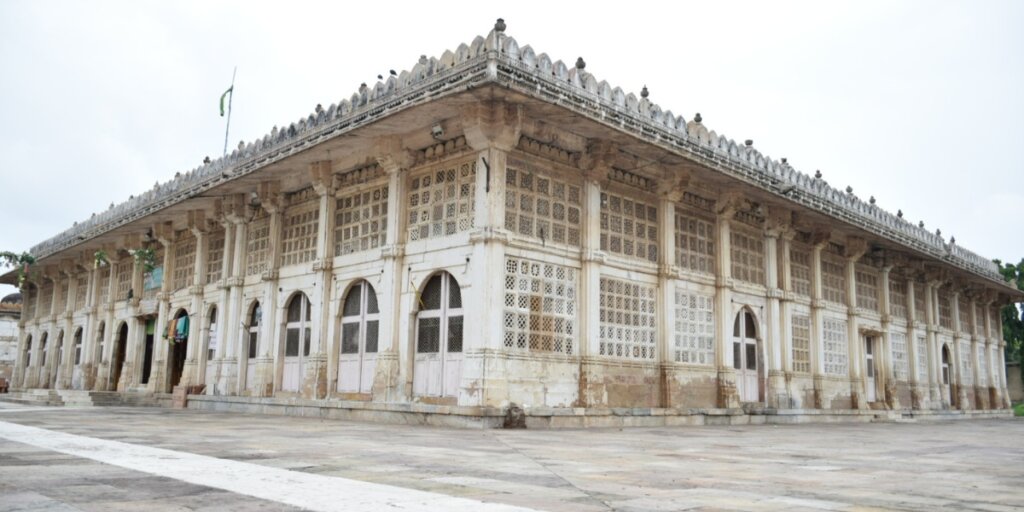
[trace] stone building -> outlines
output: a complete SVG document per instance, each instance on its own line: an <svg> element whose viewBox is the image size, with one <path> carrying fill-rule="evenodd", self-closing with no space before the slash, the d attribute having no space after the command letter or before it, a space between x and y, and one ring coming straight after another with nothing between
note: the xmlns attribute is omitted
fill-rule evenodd
<svg viewBox="0 0 1024 512"><path fill-rule="evenodd" d="M738 143L705 127L699 114L688 121L650 102L646 88L638 97L594 78L579 58L572 67L517 43L499 21L488 35L417 63L291 124L113 207L32 248L40 272L26 285L15 386L166 394L177 386L206 385L188 406L236 410L314 410L323 415L499 426L511 404L523 409L528 423L550 425L699 423L715 415L801 418L866 416L873 412L998 411L1008 407L998 307L1022 296L1004 283L993 263L874 204L761 154L750 142Z"/></svg>
<svg viewBox="0 0 1024 512"><path fill-rule="evenodd" d="M16 360L18 341L18 323L20 318L22 298L20 293L13 293L0 298L0 378L4 379L9 383L12 378Z"/></svg>

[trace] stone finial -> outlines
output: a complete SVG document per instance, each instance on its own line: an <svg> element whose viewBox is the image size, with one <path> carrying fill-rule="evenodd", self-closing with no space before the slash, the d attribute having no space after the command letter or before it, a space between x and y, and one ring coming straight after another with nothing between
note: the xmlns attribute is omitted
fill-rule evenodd
<svg viewBox="0 0 1024 512"><path fill-rule="evenodd" d="M820 179L822 178L822 174L820 170L816 170L814 177L816 179Z"/></svg>
<svg viewBox="0 0 1024 512"><path fill-rule="evenodd" d="M315 112L319 114L320 113L324 110L323 109L322 104L318 103L315 108Z"/></svg>
<svg viewBox="0 0 1024 512"><path fill-rule="evenodd" d="M383 80L383 76L380 74L378 74L377 77L378 80Z"/></svg>
<svg viewBox="0 0 1024 512"><path fill-rule="evenodd" d="M367 89L368 88L366 83L364 82L360 84L359 88L359 92L365 92Z"/></svg>
<svg viewBox="0 0 1024 512"><path fill-rule="evenodd" d="M744 142L745 146L750 147L752 147L753 143L753 140L751 139L746 139Z"/></svg>
<svg viewBox="0 0 1024 512"><path fill-rule="evenodd" d="M852 186L847 186L845 190L847 194L851 194L853 193L853 189Z"/></svg>
<svg viewBox="0 0 1024 512"><path fill-rule="evenodd" d="M938 236L941 237L941 229L939 229L937 228L935 233L937 237Z"/></svg>
<svg viewBox="0 0 1024 512"><path fill-rule="evenodd" d="M175 179L180 178L181 174L180 172L176 172L174 176Z"/></svg>
<svg viewBox="0 0 1024 512"><path fill-rule="evenodd" d="M418 63L422 65L426 65L428 62L426 55L421 55L418 61Z"/></svg>
<svg viewBox="0 0 1024 512"><path fill-rule="evenodd" d="M897 213L897 217L901 219L903 218L903 213L901 209L899 209Z"/></svg>
<svg viewBox="0 0 1024 512"><path fill-rule="evenodd" d="M390 75L393 76L397 76L397 72L393 69L390 69L389 72Z"/></svg>
<svg viewBox="0 0 1024 512"><path fill-rule="evenodd" d="M239 151L243 150L245 145L244 141L242 141L240 140L238 144L238 149Z"/></svg>
<svg viewBox="0 0 1024 512"><path fill-rule="evenodd" d="M577 62L576 60L575 67L580 70L581 70L585 69L586 65L585 61L582 57L578 57Z"/></svg>
<svg viewBox="0 0 1024 512"><path fill-rule="evenodd" d="M695 114L693 121L696 123L701 123L702 121L702 117L700 113L699 112Z"/></svg>
<svg viewBox="0 0 1024 512"><path fill-rule="evenodd" d="M211 162L211 160L209 156L205 156L207 157L204 157L203 162L205 164L210 164Z"/></svg>
<svg viewBox="0 0 1024 512"><path fill-rule="evenodd" d="M645 99L649 96L649 92L648 89L646 85L644 85L641 91L641 97Z"/></svg>
<svg viewBox="0 0 1024 512"><path fill-rule="evenodd" d="M781 159L781 163L783 164L787 164L788 162L786 157L782 157Z"/></svg>
<svg viewBox="0 0 1024 512"><path fill-rule="evenodd" d="M872 194L869 199L869 203L872 205L874 205L876 204L876 200L874 196Z"/></svg>
<svg viewBox="0 0 1024 512"><path fill-rule="evenodd" d="M111 202L108 208L108 209L112 209L114 208L114 204L115 203Z"/></svg>
<svg viewBox="0 0 1024 512"><path fill-rule="evenodd" d="M494 26L494 31L501 33L503 33L506 29L507 28L503 18L498 18Z"/></svg>
<svg viewBox="0 0 1024 512"><path fill-rule="evenodd" d="M925 225L924 221L919 221L919 225L918 223L919 228L924 228L925 226Z"/></svg>
<svg viewBox="0 0 1024 512"><path fill-rule="evenodd" d="M956 243L956 241L955 237L951 237L950 239L950 243L951 245Z"/></svg>

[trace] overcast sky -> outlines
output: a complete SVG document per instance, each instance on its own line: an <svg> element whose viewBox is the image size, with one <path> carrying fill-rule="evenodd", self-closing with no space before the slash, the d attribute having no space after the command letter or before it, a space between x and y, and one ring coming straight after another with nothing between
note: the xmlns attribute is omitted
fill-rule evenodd
<svg viewBox="0 0 1024 512"><path fill-rule="evenodd" d="M736 140L752 139L762 152L812 174L818 168L834 187L851 186L862 199L874 194L881 206L957 238L958 243L987 257L1018 261L1024 254L1024 203L1022 151L1024 130L1024 1L694 2L586 2L573 7L561 2L332 2L107 2L2 0L0 8L0 249L20 252L107 207L222 152L225 120L218 115L218 100L238 66L230 147L309 114L318 102L327 108L390 69L409 69L421 54L436 56L489 31L498 16L506 18L508 35L570 65L581 55L596 78L637 93L646 83L652 101L689 119L700 111L707 126Z"/></svg>

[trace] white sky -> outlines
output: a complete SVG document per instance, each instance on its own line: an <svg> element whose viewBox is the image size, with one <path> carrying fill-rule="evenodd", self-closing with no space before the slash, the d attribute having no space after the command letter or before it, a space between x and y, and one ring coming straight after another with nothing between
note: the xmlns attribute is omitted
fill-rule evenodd
<svg viewBox="0 0 1024 512"><path fill-rule="evenodd" d="M596 78L637 93L646 83L654 102L690 119L700 111L707 126L738 141L750 138L765 155L783 157L806 174L820 168L833 187L852 186L859 197L875 196L881 206L957 238L959 244L988 257L1016 261L1024 257L1022 167L1020 155L1024 129L1024 1L695 2L579 3L519 1L498 6L493 2L259 2L43 1L3 0L0 11L0 249L20 252L115 202L119 202L221 153L225 128L216 103L238 65L230 147L309 114L317 103L327 106L351 95L363 81L412 67L421 53L432 57L488 32L499 15L508 22L507 34L570 65L581 55Z"/></svg>

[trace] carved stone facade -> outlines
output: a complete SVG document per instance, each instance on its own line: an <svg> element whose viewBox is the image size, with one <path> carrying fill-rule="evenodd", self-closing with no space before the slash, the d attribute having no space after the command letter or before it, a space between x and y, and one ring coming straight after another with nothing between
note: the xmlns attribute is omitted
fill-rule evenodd
<svg viewBox="0 0 1024 512"><path fill-rule="evenodd" d="M623 409L653 416L705 411L1002 409L1008 407L998 308L1021 295L1003 283L993 263L868 203L707 129L699 115L688 122L648 101L595 80L580 59L572 69L505 36L503 23L484 37L393 76L252 143L113 208L31 249L42 271L27 284L14 383L17 388L49 387L166 394L177 386L204 386L199 405L331 404L343 410L486 417L515 403L534 417L576 416Z"/></svg>

